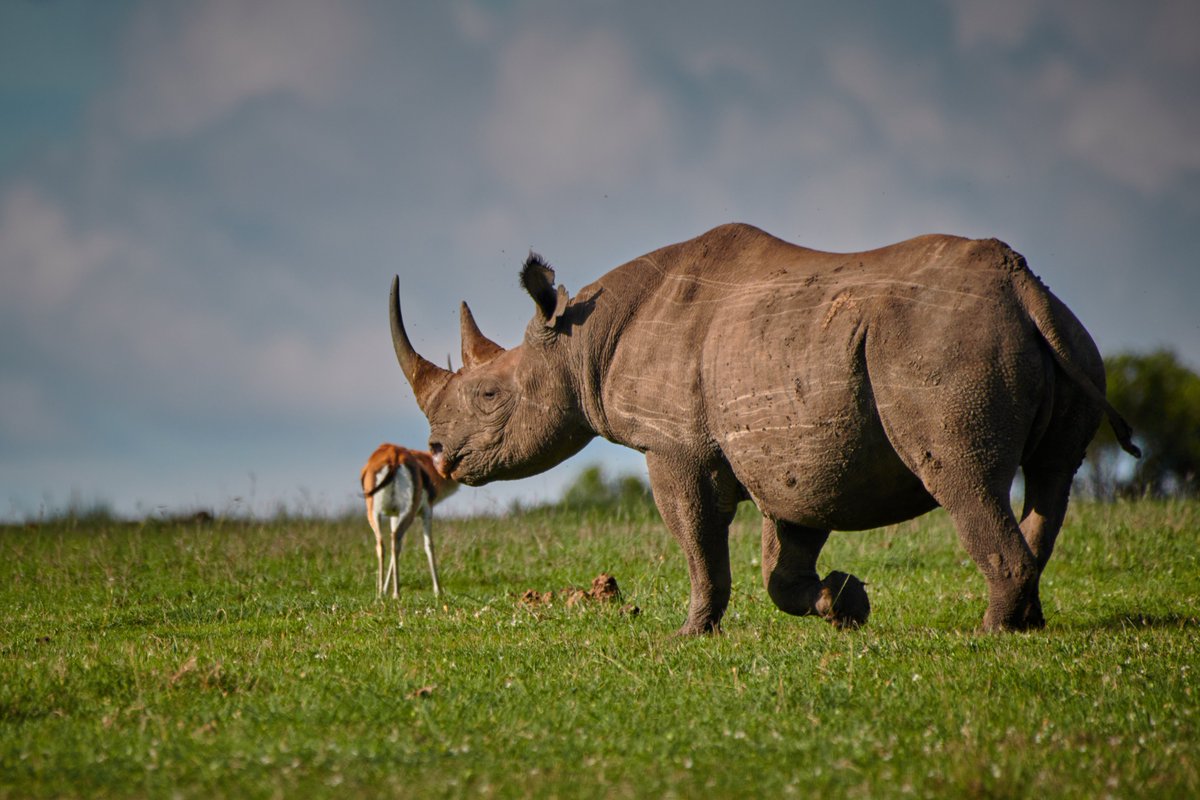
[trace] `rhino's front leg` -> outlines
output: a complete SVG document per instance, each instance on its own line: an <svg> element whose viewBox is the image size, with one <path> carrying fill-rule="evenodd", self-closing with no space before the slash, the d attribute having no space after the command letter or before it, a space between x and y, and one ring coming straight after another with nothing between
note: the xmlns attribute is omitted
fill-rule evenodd
<svg viewBox="0 0 1200 800"><path fill-rule="evenodd" d="M647 457L650 481L656 504L666 525L683 550L687 560L691 587L688 619L678 632L683 636L719 632L721 619L728 605L731 583L728 541L728 531L737 503L736 483L727 468L712 468L683 457L671 457L650 453Z"/></svg>
<svg viewBox="0 0 1200 800"><path fill-rule="evenodd" d="M764 584L772 600L780 610L793 615L817 615L839 628L854 628L866 623L870 610L869 600L862 581L852 575L833 570L822 581L816 569L817 558L828 537L829 531L800 526L764 517L762 535L762 571Z"/></svg>

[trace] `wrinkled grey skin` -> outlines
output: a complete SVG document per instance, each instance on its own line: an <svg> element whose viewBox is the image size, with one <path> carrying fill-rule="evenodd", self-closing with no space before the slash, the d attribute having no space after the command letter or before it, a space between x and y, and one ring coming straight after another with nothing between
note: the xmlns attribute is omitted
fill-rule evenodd
<svg viewBox="0 0 1200 800"><path fill-rule="evenodd" d="M684 634L717 631L731 592L728 528L739 500L752 499L762 513L762 575L769 597L789 615L818 615L841 628L864 624L870 607L862 581L838 571L821 578L815 564L830 531L867 529L910 519L941 505L949 512L964 547L986 578L989 599L983 623L987 630L1022 630L1045 624L1037 588L1065 514L1071 481L1104 414L1128 450L1135 453L1128 426L1104 400L1105 375L1095 344L1073 314L1029 271L1023 258L1002 243L932 234L861 254L835 254L800 248L746 225L730 224L632 260L570 297L539 258L531 256L521 275L536 308L521 345L506 351L480 334L464 302L462 309L462 369L451 374L415 354L404 332L395 282L390 306L396 355L431 426L430 446L441 472L469 486L533 475L564 461L597 435L645 453L656 505L687 558L692 591ZM1027 500L1019 524L1008 501L1017 468L1024 468Z"/></svg>

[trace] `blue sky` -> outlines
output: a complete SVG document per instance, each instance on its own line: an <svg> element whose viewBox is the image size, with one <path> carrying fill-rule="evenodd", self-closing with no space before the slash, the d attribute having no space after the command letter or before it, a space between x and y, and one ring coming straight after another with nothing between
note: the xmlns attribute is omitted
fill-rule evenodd
<svg viewBox="0 0 1200 800"><path fill-rule="evenodd" d="M220 511L337 510L354 502L359 467L380 440L423 446L428 430L393 359L385 316L390 275L400 274L406 320L418 348L436 362L457 351L457 303L468 300L484 332L506 346L517 344L533 308L516 283L517 268L531 246L546 256L571 291L641 253L735 219L822 250L865 249L929 231L1001 238L1013 245L1086 324L1104 352L1169 346L1200 369L1200 5L1193 2L918 0L903 3L749 2L649 3L466 2L415 3L297 0L8 0L0 15L0 517L22 518L68 503L101 501L128 515L204 507ZM458 493L454 508L503 510L512 499L552 499L584 464L603 460L612 471L641 469L638 455L601 442L544 477Z"/></svg>

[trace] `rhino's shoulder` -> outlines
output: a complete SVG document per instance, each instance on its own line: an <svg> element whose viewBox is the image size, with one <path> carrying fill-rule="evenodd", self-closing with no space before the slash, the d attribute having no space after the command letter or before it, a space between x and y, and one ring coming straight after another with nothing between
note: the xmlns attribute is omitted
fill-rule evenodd
<svg viewBox="0 0 1200 800"><path fill-rule="evenodd" d="M697 236L693 241L751 240L759 239L777 239L774 236L751 224L740 222L731 222L719 225Z"/></svg>
<svg viewBox="0 0 1200 800"><path fill-rule="evenodd" d="M681 245L686 247L699 248L709 252L746 253L762 252L774 250L801 251L810 251L810 249L775 236L755 226L740 222L730 222L713 228Z"/></svg>
<svg viewBox="0 0 1200 800"><path fill-rule="evenodd" d="M623 283L643 284L647 281L658 281L667 277L709 272L732 266L752 269L755 263L769 250L806 250L778 238L750 224L734 222L720 225L690 239L667 245L647 253L615 268L598 280L594 286L585 287L592 292L597 286L606 285L609 291Z"/></svg>
<svg viewBox="0 0 1200 800"><path fill-rule="evenodd" d="M779 238L755 226L738 221L717 226L689 240L665 247L646 256L666 265L670 272L697 273L724 272L753 273L757 269L778 261L818 252Z"/></svg>

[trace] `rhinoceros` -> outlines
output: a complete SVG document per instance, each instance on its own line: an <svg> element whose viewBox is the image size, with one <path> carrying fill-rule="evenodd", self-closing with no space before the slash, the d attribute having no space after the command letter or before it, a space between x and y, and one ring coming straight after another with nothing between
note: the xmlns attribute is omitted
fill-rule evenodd
<svg viewBox="0 0 1200 800"><path fill-rule="evenodd" d="M519 276L535 307L521 345L506 350L481 334L465 301L461 307L462 368L452 373L417 355L404 329L395 278L389 303L394 351L431 430L429 446L441 474L468 485L532 476L561 463L597 436L644 452L655 504L686 557L691 587L684 635L718 631L732 588L727 532L739 501L750 499L762 514L761 569L766 591L776 606L790 615L816 615L841 628L864 624L871 608L862 580L837 570L819 577L816 560L831 530L865 530L904 521L942 506L988 585L985 630L1024 630L1045 625L1038 585L1064 518L1072 479L1104 415L1126 451L1137 454L1129 426L1104 398L1105 376L1099 352L1084 327L1029 269L1024 258L1002 242L930 234L866 252L828 253L791 244L747 224L729 224L636 258L570 296L546 261L531 252ZM1026 499L1019 523L1009 502L1017 468L1023 469Z"/></svg>

